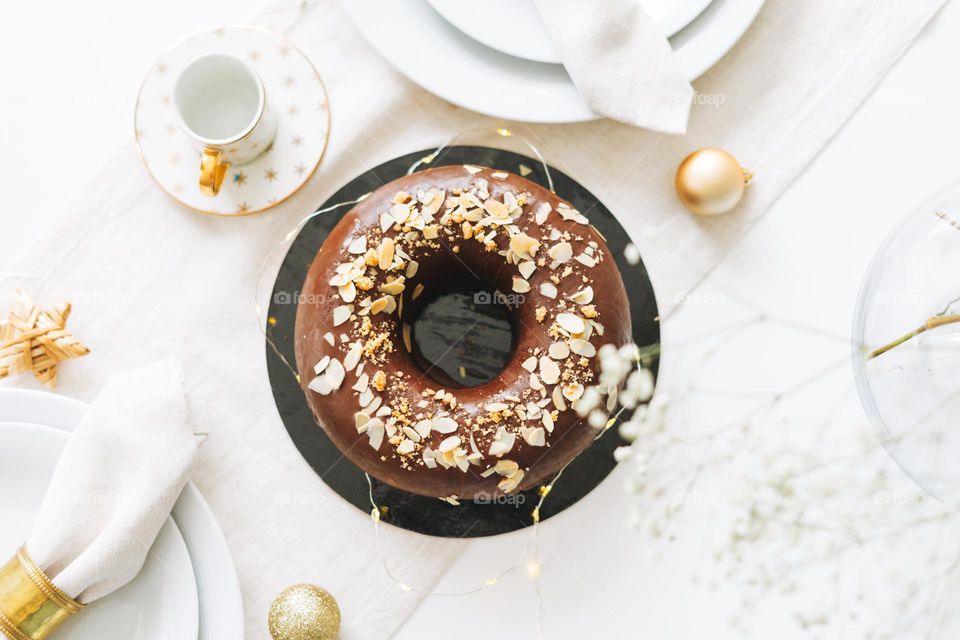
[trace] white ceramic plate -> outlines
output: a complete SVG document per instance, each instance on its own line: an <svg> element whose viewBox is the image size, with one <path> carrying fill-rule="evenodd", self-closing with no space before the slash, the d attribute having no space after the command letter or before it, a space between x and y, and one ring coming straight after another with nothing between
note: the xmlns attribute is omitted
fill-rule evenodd
<svg viewBox="0 0 960 640"><path fill-rule="evenodd" d="M197 637L201 640L219 640L223 638L243 638L244 626L241 592L228 546L212 512L200 493L192 483L188 483L174 507L172 517L180 532L192 562L197 592L194 596L194 602L199 601L199 635L188 636L168 635L167 640ZM0 389L0 429L7 423L25 423L49 427L66 432L72 432L87 409L84 403L51 393L16 389ZM108 635L101 638L139 638L139 636Z"/></svg>
<svg viewBox="0 0 960 640"><path fill-rule="evenodd" d="M533 0L485 0L481 3L462 0L427 0L431 6L456 28L485 45L507 54L529 60L547 63L561 63L560 59L543 26ZM664 35L671 36L693 21L707 6L711 0L641 0L642 6L658 25Z"/></svg>
<svg viewBox="0 0 960 640"><path fill-rule="evenodd" d="M548 123L580 122L598 118L578 93L561 65L532 62L499 52L468 38L444 19L424 0L406 0L402 2L384 2L380 0L341 0L341 6L371 45L401 72L425 89L452 103L491 116L518 121ZM715 0L693 22L670 39L682 67L691 81L700 76L729 51L754 20L765 0ZM410 46L409 33L417 33L420 46Z"/></svg>
<svg viewBox="0 0 960 640"><path fill-rule="evenodd" d="M143 568L134 580L108 596L92 603L64 624L57 633L58 637L75 640L101 640L113 638L128 640L164 640L170 638L197 638L199 617L196 581L187 547L176 525L168 517L149 553ZM69 437L64 431L34 424L0 421L0 548L8 558L27 537L62 451Z"/></svg>

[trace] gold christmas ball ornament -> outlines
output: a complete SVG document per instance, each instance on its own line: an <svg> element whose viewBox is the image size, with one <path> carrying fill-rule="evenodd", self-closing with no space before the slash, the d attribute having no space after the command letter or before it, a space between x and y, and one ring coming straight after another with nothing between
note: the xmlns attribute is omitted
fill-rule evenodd
<svg viewBox="0 0 960 640"><path fill-rule="evenodd" d="M680 164L677 170L675 181L676 192L684 206L694 213L701 215L717 215L732 210L740 201L746 187L752 176L749 171L745 170L731 154L719 148L703 148L695 151L686 157Z"/></svg>
<svg viewBox="0 0 960 640"><path fill-rule="evenodd" d="M289 587L279 594L270 607L268 618L269 631L273 640L335 640L338 636L341 618L339 608L335 599L329 592L317 586L309 584L297 584Z"/></svg>

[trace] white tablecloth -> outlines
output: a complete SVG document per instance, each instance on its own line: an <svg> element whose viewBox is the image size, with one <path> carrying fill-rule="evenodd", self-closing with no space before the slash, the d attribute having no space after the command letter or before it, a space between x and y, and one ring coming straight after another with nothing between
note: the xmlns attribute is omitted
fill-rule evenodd
<svg viewBox="0 0 960 640"><path fill-rule="evenodd" d="M381 569L370 519L332 493L301 458L282 427L266 380L263 339L254 314L254 284L260 262L294 223L354 175L393 156L439 143L472 125L494 127L492 121L449 105L412 85L391 69L362 39L333 0L322 0L295 6L281 5L260 17L261 25L286 33L313 58L329 89L333 116L332 138L323 166L304 190L269 214L234 220L201 217L177 207L142 171L132 141L121 149L53 228L0 284L0 295L22 285L47 304L66 298L76 305L70 326L94 351L90 356L63 366L59 392L89 401L114 371L170 355L182 361L187 391L204 396L214 418L194 478L216 513L233 552L244 594L249 638L266 638L265 613L274 594L295 581L323 584L338 598L344 615L344 638L388 638L420 601L418 594L400 591ZM581 181L614 211L640 246L665 312L701 280L833 135L940 6L944 0L770 0L739 45L694 86L708 99L694 106L689 133L683 138L661 136L607 121L567 126L510 126L535 141L551 163ZM691 217L676 202L671 185L676 164L691 149L707 145L727 148L757 175L744 204L734 213L716 220ZM409 584L429 588L462 548L462 542L432 539L386 528L384 534L394 572ZM32 386L27 378L2 383Z"/></svg>

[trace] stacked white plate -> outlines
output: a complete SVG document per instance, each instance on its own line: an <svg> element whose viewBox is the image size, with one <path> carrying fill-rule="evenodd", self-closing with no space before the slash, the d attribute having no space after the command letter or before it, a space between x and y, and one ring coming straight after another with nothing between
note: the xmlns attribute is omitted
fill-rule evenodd
<svg viewBox="0 0 960 640"><path fill-rule="evenodd" d="M579 95L554 50L532 0L405 0L401 3L378 0L341 0L341 5L368 41L397 69L425 89L457 105L495 117L528 122L556 123L585 121L599 118ZM733 47L753 21L765 0L639 0L671 43L680 64L692 81L709 69Z"/></svg>
<svg viewBox="0 0 960 640"><path fill-rule="evenodd" d="M91 604L59 628L56 636L65 640L145 640L242 638L244 634L242 603L238 581L226 541L210 509L194 485L188 483L153 546L139 575L123 588ZM50 393L0 388L0 553L2 562L11 556L27 537L64 445L86 410L85 404ZM97 500L99 496L77 496L81 500Z"/></svg>

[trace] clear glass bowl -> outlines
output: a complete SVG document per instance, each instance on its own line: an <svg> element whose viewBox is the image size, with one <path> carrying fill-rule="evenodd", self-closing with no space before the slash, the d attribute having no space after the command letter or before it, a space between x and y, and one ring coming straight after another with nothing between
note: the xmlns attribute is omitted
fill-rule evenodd
<svg viewBox="0 0 960 640"><path fill-rule="evenodd" d="M960 314L960 183L954 183L919 206L899 223L884 240L867 271L857 302L853 327L853 361L858 390L866 412L878 429L882 442L905 471L923 488L945 503L960 504L960 322L952 322L951 315Z"/></svg>

